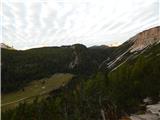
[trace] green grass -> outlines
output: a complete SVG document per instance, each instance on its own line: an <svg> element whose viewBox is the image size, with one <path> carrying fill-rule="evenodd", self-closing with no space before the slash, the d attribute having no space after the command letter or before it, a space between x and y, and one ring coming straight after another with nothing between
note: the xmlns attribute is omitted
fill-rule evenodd
<svg viewBox="0 0 160 120"><path fill-rule="evenodd" d="M55 74L49 78L45 78L40 80L35 80L30 83L25 87L24 88L24 92L23 90L19 90L19 91L6 94L2 94L1 101L1 106L2 110L9 109L17 106L20 102L24 102L25 101L29 102L33 101L34 98L38 96L43 98L44 97L50 92L53 90L58 88L66 84L67 83L72 79L73 75L68 73L64 74L60 73L59 74ZM45 81L45 83L44 84L41 82Z"/></svg>

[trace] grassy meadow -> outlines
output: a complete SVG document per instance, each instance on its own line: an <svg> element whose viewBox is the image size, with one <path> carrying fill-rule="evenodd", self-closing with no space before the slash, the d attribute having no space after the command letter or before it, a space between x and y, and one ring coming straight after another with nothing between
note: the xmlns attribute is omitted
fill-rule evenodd
<svg viewBox="0 0 160 120"><path fill-rule="evenodd" d="M27 86L20 90L15 92L13 92L6 94L2 94L1 105L2 110L8 109L16 107L19 103L24 102L31 102L35 99L34 98L39 96L41 98L46 97L50 91L51 92L53 90L58 88L64 85L70 81L72 79L73 75L68 73L64 74L62 73L58 73L60 74L55 74L49 78L39 79L41 80L35 80L29 83Z"/></svg>

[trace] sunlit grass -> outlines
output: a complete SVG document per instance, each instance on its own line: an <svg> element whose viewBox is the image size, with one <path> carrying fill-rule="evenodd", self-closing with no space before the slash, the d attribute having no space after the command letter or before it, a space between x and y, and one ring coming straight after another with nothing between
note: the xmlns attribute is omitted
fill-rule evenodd
<svg viewBox="0 0 160 120"><path fill-rule="evenodd" d="M58 88L67 83L72 79L73 75L68 73L64 74L60 73L62 74L55 74L49 78L45 78L40 80L35 80L30 83L23 89L16 92L14 92L7 94L3 94L1 98L2 98L1 103L2 110L6 108L11 108L18 105L21 102L26 101L30 102L33 101L34 98L38 96L44 96L44 97L50 92L53 90ZM43 82L44 81L46 82Z"/></svg>

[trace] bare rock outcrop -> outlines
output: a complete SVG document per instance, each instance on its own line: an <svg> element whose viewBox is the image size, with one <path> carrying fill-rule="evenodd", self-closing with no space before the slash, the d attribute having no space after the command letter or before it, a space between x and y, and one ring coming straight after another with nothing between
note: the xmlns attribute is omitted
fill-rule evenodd
<svg viewBox="0 0 160 120"><path fill-rule="evenodd" d="M142 50L147 47L149 46L160 42L160 26L156 27L155 27L144 31L140 33L135 36L136 39L135 39L134 43L131 48L131 52Z"/></svg>

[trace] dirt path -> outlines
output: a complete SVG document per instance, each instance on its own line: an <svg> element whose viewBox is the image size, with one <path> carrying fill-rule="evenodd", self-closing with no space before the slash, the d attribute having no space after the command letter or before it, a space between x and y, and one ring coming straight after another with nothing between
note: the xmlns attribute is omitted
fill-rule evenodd
<svg viewBox="0 0 160 120"><path fill-rule="evenodd" d="M30 97L25 97L23 98L22 98L18 100L7 103L3 104L1 104L1 108L2 107L6 105L12 104L18 102L19 102L28 98Z"/></svg>

